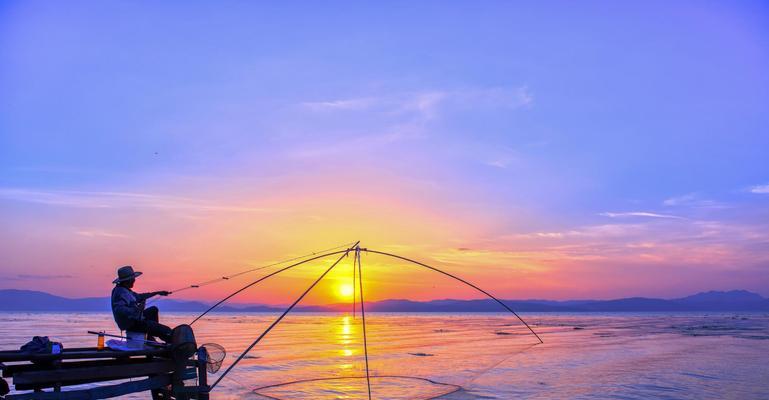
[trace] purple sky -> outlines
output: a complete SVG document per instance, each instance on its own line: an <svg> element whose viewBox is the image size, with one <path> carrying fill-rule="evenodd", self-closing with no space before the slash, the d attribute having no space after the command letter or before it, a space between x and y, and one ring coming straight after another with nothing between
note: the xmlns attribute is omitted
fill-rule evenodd
<svg viewBox="0 0 769 400"><path fill-rule="evenodd" d="M769 5L765 2L418 2L361 3L357 2L60 2L6 1L0 4L0 278L0 288L32 288L73 296L106 294L116 266L130 263L145 271L144 286L166 288L356 239L373 248L392 250L439 264L511 298L603 298L637 295L674 297L702 290L744 288L769 296ZM381 298L419 291L418 283L386 284L416 277L408 270L387 273L386 260L370 259L372 268L382 268ZM463 296L448 285L421 297ZM264 295L278 302L290 279ZM226 290L222 287L199 295L214 298Z"/></svg>

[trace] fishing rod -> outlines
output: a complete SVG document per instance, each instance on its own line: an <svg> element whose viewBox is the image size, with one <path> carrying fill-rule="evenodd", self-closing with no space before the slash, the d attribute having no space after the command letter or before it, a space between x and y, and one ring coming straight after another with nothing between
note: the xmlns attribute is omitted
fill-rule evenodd
<svg viewBox="0 0 769 400"><path fill-rule="evenodd" d="M339 251L331 252L316 256L293 264L274 272L264 276L252 282L227 296L209 308L193 320L190 324L191 325L217 307L231 298L256 284L282 272L295 267L317 259L323 258L332 255L344 253L348 253L352 248L347 248L349 249Z"/></svg>
<svg viewBox="0 0 769 400"><path fill-rule="evenodd" d="M249 269L229 275L196 284L192 284L169 292L169 294L177 293L181 291L198 288L223 281L238 277L246 274L278 265L302 259L316 255L321 252L325 252L342 248L350 247L355 242L350 242L329 248L315 251L307 254L279 261L266 265Z"/></svg>
<svg viewBox="0 0 769 400"><path fill-rule="evenodd" d="M229 275L199 283L186 286L175 290L169 291L169 295L191 289L195 289L217 283L225 281L253 272L294 261L317 255L319 253L334 250L352 245L355 242L350 242L322 250L319 250L299 256L286 259L263 266L252 268ZM157 302L161 298L155 298L150 300L145 304L149 305Z"/></svg>
<svg viewBox="0 0 769 400"><path fill-rule="evenodd" d="M277 319L257 338L251 344L225 371L210 387L209 391L214 389L217 385L261 340L303 299L334 267L346 257L353 248L349 248L342 252L343 254L310 285ZM353 247L358 246L359 241L354 243Z"/></svg>
<svg viewBox="0 0 769 400"><path fill-rule="evenodd" d="M457 276L439 269L412 259L390 253L363 248L359 250L387 256L413 263L450 277L463 283L473 288L487 296L498 303L518 318L539 341L540 343L544 343L538 334L513 310L503 302L483 289Z"/></svg>

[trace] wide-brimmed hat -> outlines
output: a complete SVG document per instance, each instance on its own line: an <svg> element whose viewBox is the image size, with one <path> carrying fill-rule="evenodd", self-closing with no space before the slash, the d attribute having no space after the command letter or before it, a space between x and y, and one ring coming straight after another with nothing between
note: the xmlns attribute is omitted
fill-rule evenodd
<svg viewBox="0 0 769 400"><path fill-rule="evenodd" d="M124 266L117 269L118 278L112 281L115 284L133 279L141 275L143 273L138 271L134 271L132 266Z"/></svg>

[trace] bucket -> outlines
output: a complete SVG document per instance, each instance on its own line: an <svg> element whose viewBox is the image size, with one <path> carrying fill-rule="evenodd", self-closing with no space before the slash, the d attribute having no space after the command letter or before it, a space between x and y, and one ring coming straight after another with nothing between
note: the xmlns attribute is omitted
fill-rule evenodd
<svg viewBox="0 0 769 400"><path fill-rule="evenodd" d="M177 360L184 360L190 358L197 351L197 347L194 334L192 328L188 325L180 325L174 328L172 332L172 350L173 358Z"/></svg>
<svg viewBox="0 0 769 400"><path fill-rule="evenodd" d="M135 349L143 349L145 344L146 338L146 333L142 332L138 332L126 331L126 344L128 348Z"/></svg>

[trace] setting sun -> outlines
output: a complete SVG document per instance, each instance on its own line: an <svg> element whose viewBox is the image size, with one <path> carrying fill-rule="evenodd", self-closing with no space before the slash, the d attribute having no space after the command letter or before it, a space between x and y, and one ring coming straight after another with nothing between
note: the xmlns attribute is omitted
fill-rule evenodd
<svg viewBox="0 0 769 400"><path fill-rule="evenodd" d="M348 299L352 297L354 292L354 288L352 284L342 284L338 286L337 291L339 297L341 298Z"/></svg>

